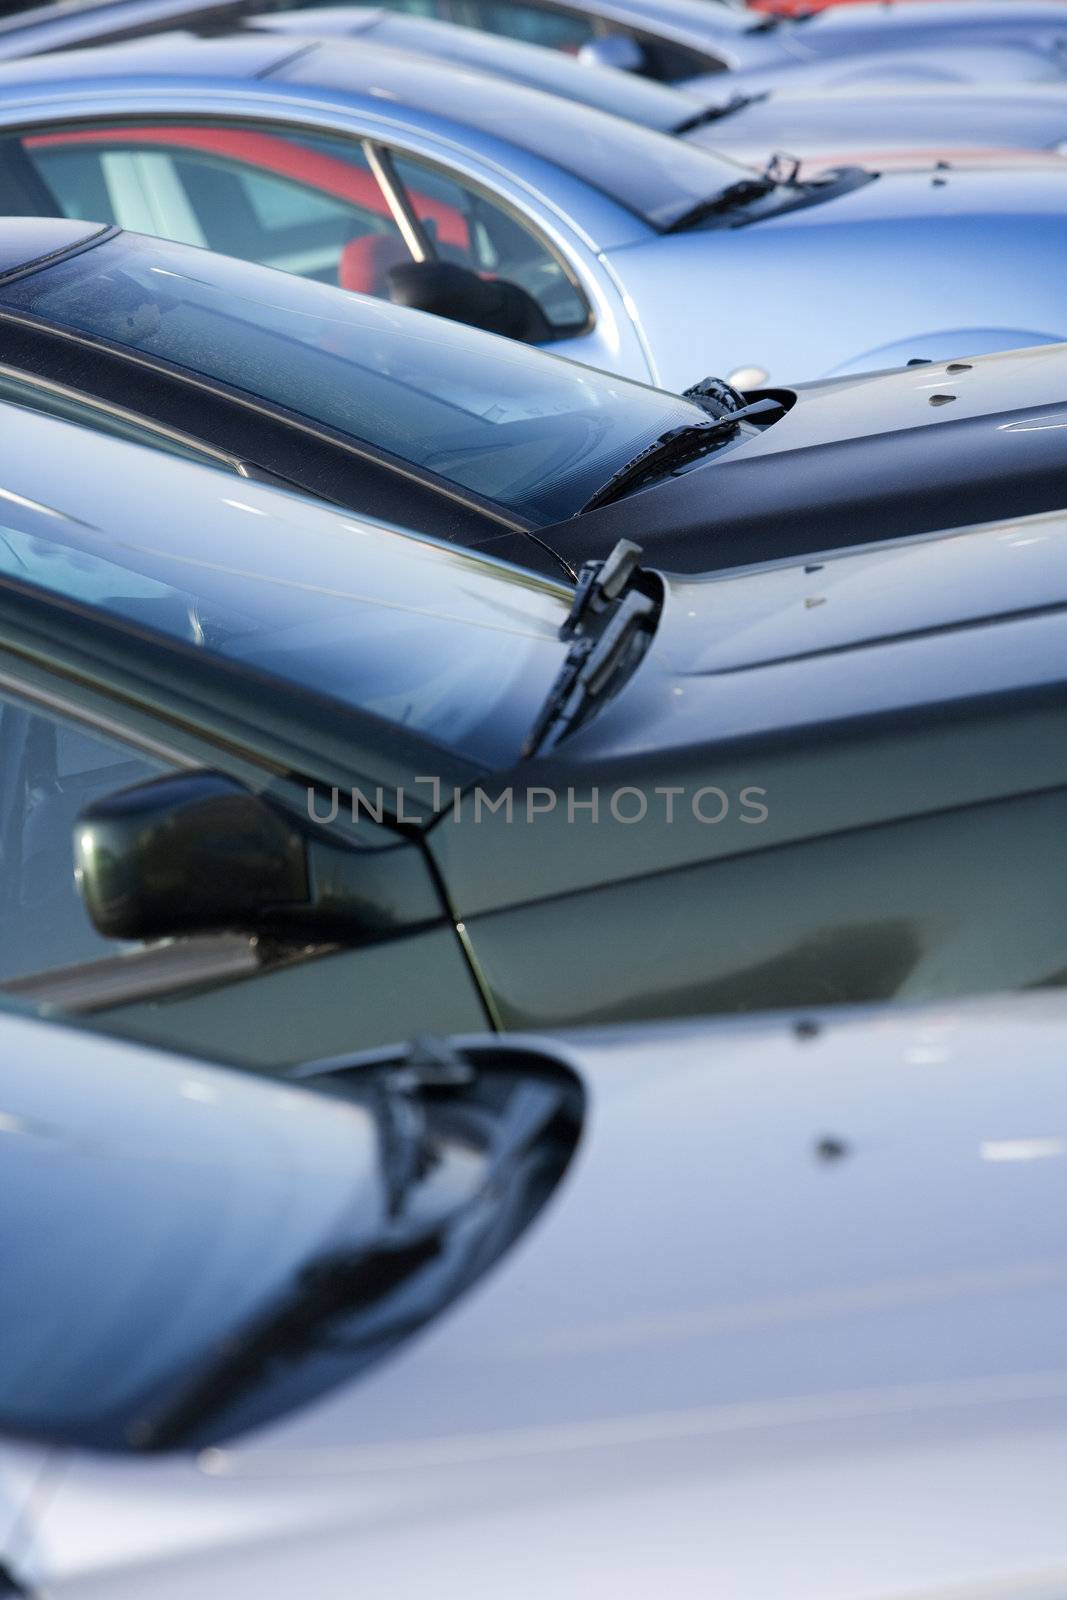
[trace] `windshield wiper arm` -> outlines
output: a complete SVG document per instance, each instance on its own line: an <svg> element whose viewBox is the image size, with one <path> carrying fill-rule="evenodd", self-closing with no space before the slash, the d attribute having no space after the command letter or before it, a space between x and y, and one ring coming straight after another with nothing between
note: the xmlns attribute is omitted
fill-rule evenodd
<svg viewBox="0 0 1067 1600"><path fill-rule="evenodd" d="M560 629L560 638L572 641L562 667L523 746L524 759L554 747L581 718L606 687L639 661L652 634L658 606L648 593L629 585L638 573L641 547L628 540L620 540L606 560L584 563L570 613Z"/></svg>
<svg viewBox="0 0 1067 1600"><path fill-rule="evenodd" d="M779 402L766 398L704 423L686 424L662 434L636 456L619 468L576 514L580 516L597 509L707 453L733 436L742 421L782 409Z"/></svg>
<svg viewBox="0 0 1067 1600"><path fill-rule="evenodd" d="M711 217L726 215L744 208L779 188L800 189L804 187L799 178L802 161L798 158L774 153L761 172L750 177L743 178L725 188L713 197L697 203L671 223L665 231L673 233L686 230Z"/></svg>
<svg viewBox="0 0 1067 1600"><path fill-rule="evenodd" d="M675 136L681 136L700 127L723 119L755 103L761 102L770 98L771 90L747 94L735 93L724 102L699 108L670 131Z"/></svg>

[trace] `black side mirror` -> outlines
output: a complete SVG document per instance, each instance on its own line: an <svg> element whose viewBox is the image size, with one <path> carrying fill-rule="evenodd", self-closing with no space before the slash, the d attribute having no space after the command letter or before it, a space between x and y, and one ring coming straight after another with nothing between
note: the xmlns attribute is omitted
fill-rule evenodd
<svg viewBox="0 0 1067 1600"><path fill-rule="evenodd" d="M74 827L75 873L82 897L96 930L110 938L138 940L226 930L294 937L339 936L370 924L360 853L313 837L271 803L221 775L204 771L151 780L107 796L85 808Z"/></svg>
<svg viewBox="0 0 1067 1600"><path fill-rule="evenodd" d="M393 303L421 310L529 343L544 343L553 336L553 330L535 299L518 285L502 280L484 280L476 273L456 263L437 260L404 262L391 268L387 275L390 298Z"/></svg>

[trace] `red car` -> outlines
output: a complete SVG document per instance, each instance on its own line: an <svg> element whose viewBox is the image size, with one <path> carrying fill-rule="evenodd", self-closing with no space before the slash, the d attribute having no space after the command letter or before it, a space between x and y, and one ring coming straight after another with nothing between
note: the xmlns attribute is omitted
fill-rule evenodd
<svg viewBox="0 0 1067 1600"><path fill-rule="evenodd" d="M870 0L748 0L749 9L778 16L797 18L827 9L833 6L857 3L870 3ZM921 3L921 0L880 0L883 8L889 8L897 4L908 4Z"/></svg>

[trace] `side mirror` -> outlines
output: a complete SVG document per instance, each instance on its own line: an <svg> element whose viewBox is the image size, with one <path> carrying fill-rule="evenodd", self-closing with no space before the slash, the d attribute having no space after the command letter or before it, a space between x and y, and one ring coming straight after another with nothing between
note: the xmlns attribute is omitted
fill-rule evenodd
<svg viewBox="0 0 1067 1600"><path fill-rule="evenodd" d="M540 343L552 338L553 331L535 299L518 285L502 280L484 280L476 273L456 263L437 260L400 263L389 270L387 277L390 298L393 303L425 311L524 342Z"/></svg>
<svg viewBox="0 0 1067 1600"><path fill-rule="evenodd" d="M155 779L109 795L86 807L74 826L75 877L92 923L102 935L118 939L139 940L213 931L270 932L288 936L325 936L364 923L359 888L361 853L314 839L269 802L223 776L205 771Z"/></svg>
<svg viewBox="0 0 1067 1600"><path fill-rule="evenodd" d="M592 39L580 47L577 60L586 65L638 73L644 73L648 67L648 59L644 49L638 41L625 34L610 34Z"/></svg>

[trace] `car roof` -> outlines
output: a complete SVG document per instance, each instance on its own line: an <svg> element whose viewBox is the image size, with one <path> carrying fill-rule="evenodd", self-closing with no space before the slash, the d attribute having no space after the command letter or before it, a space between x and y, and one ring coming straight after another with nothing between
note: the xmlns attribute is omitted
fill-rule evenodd
<svg viewBox="0 0 1067 1600"><path fill-rule="evenodd" d="M68 0L65 5L44 4L0 19L0 57L14 58L37 50L67 48L109 37L134 36L137 32L187 24L194 26L279 9L278 0ZM711 54L716 37L728 38L779 24L757 16L742 7L705 0L611 0L565 0L574 10L607 16L637 26L655 36L660 18L667 32L704 38Z"/></svg>
<svg viewBox="0 0 1067 1600"><path fill-rule="evenodd" d="M0 90L51 93L95 79L103 86L136 78L189 88L211 88L228 79L264 81L267 94L311 88L364 101L359 108L375 116L413 114L430 119L433 129L476 149L479 136L549 164L604 195L654 229L667 229L700 202L709 199L750 171L741 163L592 107L484 72L358 39L328 41L264 34L213 40L159 38L0 64Z"/></svg>
<svg viewBox="0 0 1067 1600"><path fill-rule="evenodd" d="M634 74L581 63L564 52L437 19L381 9L357 13L350 5L315 8L313 32L363 40L466 65L590 105L661 132L671 133L706 106L706 98L697 99L675 88ZM248 19L251 27L308 33L308 13L297 10Z"/></svg>

